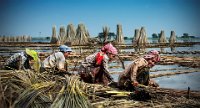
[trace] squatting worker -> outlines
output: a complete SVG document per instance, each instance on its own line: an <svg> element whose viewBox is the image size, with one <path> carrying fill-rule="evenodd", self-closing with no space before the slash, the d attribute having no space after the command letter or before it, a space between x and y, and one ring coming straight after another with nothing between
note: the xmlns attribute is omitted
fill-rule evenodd
<svg viewBox="0 0 200 108"><path fill-rule="evenodd" d="M57 74L58 73L68 73L66 69L67 69L66 64L66 59L70 54L72 51L73 50L69 47L65 45L61 45L60 47L59 45L59 51L52 54L45 59L42 63L41 72L47 71L50 72Z"/></svg>
<svg viewBox="0 0 200 108"><path fill-rule="evenodd" d="M84 61L82 62L80 67L79 74L82 80L89 83L98 83L102 84L107 85L111 84L113 81L113 79L109 73L108 67L108 63L114 60L116 55L118 54L117 50L111 43L107 43L106 45L102 47L101 51L97 52L86 57Z"/></svg>
<svg viewBox="0 0 200 108"><path fill-rule="evenodd" d="M31 49L26 48L26 50L22 52L18 53L16 53L9 58L5 63L5 69L9 70L11 69L24 70L28 69L32 69L31 63L30 63L32 59L33 61L33 68L35 71L39 71L40 65L40 61L38 57L38 53L34 50L29 50Z"/></svg>
<svg viewBox="0 0 200 108"><path fill-rule="evenodd" d="M134 61L125 68L124 72L119 75L119 81L118 83L120 88L129 89L134 87L132 86L137 86L138 84L142 84L148 86L148 85L151 86L158 87L158 84L153 81L152 79L150 80L149 76L149 72L150 68L152 68L155 64L156 63L160 61L160 57L159 52L155 50L151 50L145 55L144 56L134 60Z"/></svg>

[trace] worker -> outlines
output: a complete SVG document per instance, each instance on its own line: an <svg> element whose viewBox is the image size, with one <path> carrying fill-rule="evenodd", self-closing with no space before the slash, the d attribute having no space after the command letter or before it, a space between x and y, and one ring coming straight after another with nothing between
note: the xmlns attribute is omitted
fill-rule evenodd
<svg viewBox="0 0 200 108"><path fill-rule="evenodd" d="M26 50L22 52L18 53L16 53L9 58L5 63L5 69L9 69L8 70L12 69L23 70L32 69L36 71L39 71L40 65L40 59L38 58L38 54L35 50L31 50L27 48L26 49ZM33 60L34 64L33 65L33 69L31 66L31 60Z"/></svg>
<svg viewBox="0 0 200 108"><path fill-rule="evenodd" d="M79 74L82 80L88 83L98 83L102 84L107 85L111 84L113 81L113 79L109 73L108 67L108 63L114 60L116 55L117 55L118 51L117 50L111 43L107 43L106 45L102 47L101 51L97 52L86 57L84 61L82 62L80 67Z"/></svg>
<svg viewBox="0 0 200 108"><path fill-rule="evenodd" d="M160 56L158 51L156 50L151 50L145 55L144 56L134 60L134 61L125 68L124 72L122 72L119 76L119 80L118 85L120 88L127 89L133 88L139 84L140 84L144 85L149 86L147 85L157 87L159 86L156 82L149 78L149 72L150 68L152 68L155 64L156 63L160 61Z"/></svg>
<svg viewBox="0 0 200 108"><path fill-rule="evenodd" d="M41 71L42 72L46 71L54 74L69 74L71 73L67 72L66 62L66 58L69 56L72 51L73 50L69 47L65 45L61 45L60 47L59 45L59 51L54 53L49 56L42 62Z"/></svg>

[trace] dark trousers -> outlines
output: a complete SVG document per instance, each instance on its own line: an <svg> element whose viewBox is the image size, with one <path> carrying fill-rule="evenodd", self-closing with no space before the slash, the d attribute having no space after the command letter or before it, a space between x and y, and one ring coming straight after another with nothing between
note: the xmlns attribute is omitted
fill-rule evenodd
<svg viewBox="0 0 200 108"><path fill-rule="evenodd" d="M81 66L79 70L79 74L81 78L81 80L85 81L83 82L92 83L98 83L106 85L108 85L108 84L110 81L108 77L107 77L105 72L104 71L101 67L102 66L94 67L90 67L84 68L86 67Z"/></svg>
<svg viewBox="0 0 200 108"><path fill-rule="evenodd" d="M136 78L136 79L140 85L141 84L148 86L149 80L149 72L143 72L139 74ZM131 79L127 78L123 78L123 81L122 82L118 82L122 84L119 85L121 89L123 89L133 91L135 90L135 88L132 83ZM123 84L121 83L123 82Z"/></svg>
<svg viewBox="0 0 200 108"><path fill-rule="evenodd" d="M147 86L149 82L149 72L143 72L139 74L137 78L136 78L139 84L142 84Z"/></svg>

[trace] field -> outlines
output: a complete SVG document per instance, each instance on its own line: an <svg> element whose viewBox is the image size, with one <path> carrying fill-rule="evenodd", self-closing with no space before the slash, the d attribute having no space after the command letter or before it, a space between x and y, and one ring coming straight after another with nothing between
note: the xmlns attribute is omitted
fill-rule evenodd
<svg viewBox="0 0 200 108"><path fill-rule="evenodd" d="M161 88L155 88L140 86L150 98L139 96L139 99L133 92L123 91L119 90L119 89L96 84L89 84L80 82L78 76L67 77L69 76L62 77L43 73L36 73L32 71L9 71L1 69L0 76L0 93L1 107L61 107L95 107L100 108L104 107L115 108L122 107L126 108L133 107L156 107L160 108L167 107L200 107L200 87L198 83L200 78L200 58L199 42L189 42L187 43L177 43L175 51L171 51L167 44L160 45L156 44L151 44L147 47L146 51L153 49L161 51L160 48L165 49L161 54L161 60L155 67L151 69L151 78L155 79L159 84ZM26 48L35 49L40 53L39 58L43 60L54 51L57 51L58 45L46 43L28 42L26 43L0 43L1 53L0 59L1 67L2 68L3 64L8 57L17 52L22 51ZM70 72L76 73L80 62L88 55L99 50L101 45L85 45L80 46L72 46L73 52L67 60ZM119 50L119 56L126 66L139 56L143 56L145 52L136 53L131 44L125 45L115 45ZM117 81L118 76L123 70L120 60L116 60L115 62L110 63L109 68L113 78Z"/></svg>

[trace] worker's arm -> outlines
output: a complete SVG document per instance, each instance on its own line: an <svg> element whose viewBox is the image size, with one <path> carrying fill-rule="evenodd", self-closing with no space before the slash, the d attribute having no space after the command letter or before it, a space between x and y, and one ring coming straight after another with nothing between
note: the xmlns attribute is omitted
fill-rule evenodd
<svg viewBox="0 0 200 108"><path fill-rule="evenodd" d="M131 69L131 74L130 72L131 78L132 83L133 81L133 85L138 85L137 79L136 79L138 74L140 74L138 71L139 68L144 67L147 65L148 65L148 63L145 59L141 58L139 58L133 62Z"/></svg>
<svg viewBox="0 0 200 108"><path fill-rule="evenodd" d="M113 81L113 79L110 74L108 68L108 63L109 59L105 58L104 58L102 62L102 65L104 66L102 66L106 76L110 81Z"/></svg>
<svg viewBox="0 0 200 108"><path fill-rule="evenodd" d="M137 85L138 83L136 78L137 76L138 64L134 62L133 63L130 70L130 74L131 80L133 84L133 85Z"/></svg>
<svg viewBox="0 0 200 108"><path fill-rule="evenodd" d="M59 73L64 73L70 75L72 74L70 73L65 69L68 67L65 67L66 65L65 59L60 59L62 60L58 61L58 67L57 67L59 71Z"/></svg>
<svg viewBox="0 0 200 108"><path fill-rule="evenodd" d="M65 61L63 62L64 61L60 61L58 64L58 67L57 67L60 72L66 72L68 70L65 69Z"/></svg>
<svg viewBox="0 0 200 108"><path fill-rule="evenodd" d="M19 63L18 61L16 65L18 66L18 70L23 69L24 69L23 66L24 68L23 64L25 63L22 63L22 57L20 55L17 59L19 60Z"/></svg>

